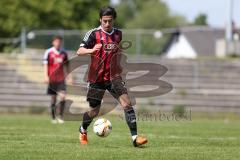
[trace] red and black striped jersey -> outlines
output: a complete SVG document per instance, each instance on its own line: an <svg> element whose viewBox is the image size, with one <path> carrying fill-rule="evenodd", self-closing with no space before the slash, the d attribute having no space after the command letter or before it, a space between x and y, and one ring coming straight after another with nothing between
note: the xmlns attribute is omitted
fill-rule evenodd
<svg viewBox="0 0 240 160"><path fill-rule="evenodd" d="M44 58L43 63L48 65L48 74L50 82L60 82L64 81L65 77L63 65L65 62L67 65L68 57L67 53L63 50L56 50L54 47L47 49L44 55Z"/></svg>
<svg viewBox="0 0 240 160"><path fill-rule="evenodd" d="M91 30L87 32L80 46L89 49L93 48L96 44L102 44L102 48L98 51L92 54L91 57L91 63L89 69L88 76L88 80L90 83L111 81L110 80L114 77L111 74L111 69L118 65L118 59L116 55L120 53L119 52L118 46L122 39L122 33L119 29L113 28L111 32L109 33L103 30L101 26L99 27Z"/></svg>

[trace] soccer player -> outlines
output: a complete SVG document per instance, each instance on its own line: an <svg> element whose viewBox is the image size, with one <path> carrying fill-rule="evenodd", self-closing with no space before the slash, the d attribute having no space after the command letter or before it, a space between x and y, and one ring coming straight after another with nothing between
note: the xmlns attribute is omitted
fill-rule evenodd
<svg viewBox="0 0 240 160"><path fill-rule="evenodd" d="M134 147L140 146L147 143L147 139L137 134L137 129L136 118L135 113L126 89L120 75L111 75L110 71L111 69L111 65L118 65L119 61L114 60L114 55L120 53L119 49L116 53L116 47L112 46L117 45L122 41L122 33L120 30L113 27L117 14L114 8L110 7L102 7L99 12L100 22L100 26L91 30L87 32L77 52L77 55L91 55L91 62L89 70L88 77L89 86L87 96L87 101L89 102L90 110L84 113L82 123L79 129L80 134L79 139L81 144L88 144L87 135L87 129L90 124L94 118L98 115L105 90L108 90L114 98L116 98L123 108L124 109L125 117L126 121L131 133Z"/></svg>
<svg viewBox="0 0 240 160"><path fill-rule="evenodd" d="M68 56L66 52L62 49L62 37L58 36L57 36L53 38L52 43L53 47L50 48L45 51L43 63L44 65L44 82L48 84L47 93L47 94L51 95L51 112L52 122L53 124L60 123L60 124L64 123L63 117L65 105L65 101L66 89L65 80L66 70L68 71L69 66L68 63ZM56 117L56 109L57 95L59 95L60 99L60 106L59 111L60 117Z"/></svg>

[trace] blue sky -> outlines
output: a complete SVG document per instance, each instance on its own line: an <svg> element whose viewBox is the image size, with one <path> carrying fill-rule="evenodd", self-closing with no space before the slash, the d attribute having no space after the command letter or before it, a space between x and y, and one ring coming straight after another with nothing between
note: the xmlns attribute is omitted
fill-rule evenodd
<svg viewBox="0 0 240 160"><path fill-rule="evenodd" d="M226 23L227 15L227 14L229 10L229 1L231 0L161 0L167 3L172 13L177 13L185 16L189 21L193 21L196 16L200 13L204 13L208 15L208 23L212 26L220 27L224 27ZM234 4L233 11L234 11L233 16L233 18L237 26L240 27L240 0L233 0Z"/></svg>

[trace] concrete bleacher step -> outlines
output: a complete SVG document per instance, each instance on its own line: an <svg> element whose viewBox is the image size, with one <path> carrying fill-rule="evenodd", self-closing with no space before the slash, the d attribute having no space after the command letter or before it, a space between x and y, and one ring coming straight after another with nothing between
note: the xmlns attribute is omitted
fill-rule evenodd
<svg viewBox="0 0 240 160"><path fill-rule="evenodd" d="M40 101L19 101L17 100L13 101L5 100L1 100L0 102L0 106L3 107L45 107L45 108L49 106L49 102L44 101L38 102Z"/></svg>
<svg viewBox="0 0 240 160"><path fill-rule="evenodd" d="M20 88L33 89L46 88L47 85L45 83L41 83L36 85L36 83L32 82L18 82L14 83L7 81L9 82L6 82L0 83L0 88L10 88L8 89L12 88L16 89L14 88Z"/></svg>
<svg viewBox="0 0 240 160"><path fill-rule="evenodd" d="M0 88L0 94L21 94L34 95L45 94L46 90L47 89L39 88L34 88L36 89L28 88L30 89L22 88L11 88L13 89L5 88Z"/></svg>
<svg viewBox="0 0 240 160"><path fill-rule="evenodd" d="M234 89L240 89L240 84L236 84L228 83L230 84L222 83L218 83L220 84L214 83L197 83L197 84L193 82L184 82L178 83L180 82L175 82L167 81L172 84L174 88L189 89L217 89L231 90Z"/></svg>
<svg viewBox="0 0 240 160"><path fill-rule="evenodd" d="M166 94L168 95L164 95L158 98L162 99L160 98L169 99L190 99L205 100L222 101L226 101L224 100L231 101L239 101L240 103L240 100L239 95L224 95L226 94L220 95L210 95L212 96L201 94L188 94L184 95L174 94Z"/></svg>
<svg viewBox="0 0 240 160"><path fill-rule="evenodd" d="M158 79L164 80L172 84L174 88L170 93L159 97L151 98L147 98L143 100L138 100L139 105L149 106L149 104L157 107L162 106L160 107L170 108L177 105L184 105L184 106L197 108L200 110L216 108L220 110L231 108L238 109L240 110L240 86L240 62L236 60L171 60L156 58L151 58L139 59L135 57L130 57L129 62L146 62L159 63L166 66L168 68L168 72ZM46 86L43 82L42 54L25 54L27 55L7 56L7 60L0 63L0 106L43 106L48 107L49 103L49 98L46 94ZM85 71L84 69L76 69L73 74L76 82L83 83L82 81ZM74 101L79 104L86 104L85 100L76 98ZM151 83L151 75L148 75L146 82ZM81 61L88 62L88 58L81 57Z"/></svg>
<svg viewBox="0 0 240 160"><path fill-rule="evenodd" d="M178 94L189 94L187 95L196 94L206 95L210 96L215 95L217 96L220 95L225 96L223 95L230 96L240 96L240 91L235 89L226 89L228 90L224 89L185 89L183 90L174 90L171 92Z"/></svg>
<svg viewBox="0 0 240 160"><path fill-rule="evenodd" d="M32 95L16 94L5 94L0 96L0 100L4 100L15 101L13 100L20 101L49 101L50 97L46 95Z"/></svg>
<svg viewBox="0 0 240 160"><path fill-rule="evenodd" d="M163 99L159 99L153 102L150 103L153 105L164 105L179 106L179 105L195 107L199 106L212 107L232 107L239 108L239 102L237 101L219 101L221 102L210 100L204 100L180 99L167 99L161 98ZM149 103L149 101L140 101L139 99L138 104L139 105L148 105Z"/></svg>

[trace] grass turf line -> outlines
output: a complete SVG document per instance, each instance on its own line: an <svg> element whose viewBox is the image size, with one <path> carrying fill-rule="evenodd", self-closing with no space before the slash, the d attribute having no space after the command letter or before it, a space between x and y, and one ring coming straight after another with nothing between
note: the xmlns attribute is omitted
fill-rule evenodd
<svg viewBox="0 0 240 160"><path fill-rule="evenodd" d="M80 146L78 139L78 129L80 122L67 122L62 125L52 125L48 116L44 115L0 115L0 159L3 160L7 159L10 160L16 159L20 160L33 159L49 159L64 160L69 159L78 160L83 159L88 160L105 159L103 160L114 159L123 160L128 159L135 160L140 160L144 159L149 160L153 159L160 160L200 160L204 159L213 160L238 160L240 156L240 121L236 120L226 123L222 120L200 120L173 122L162 121L150 122L146 122L138 121L139 132L147 137L150 142L143 148L134 148L131 142L131 138L125 121L115 116L106 116L112 122L113 128L112 134L105 138L100 138L93 134L92 129L92 124L89 128L89 144L86 146Z"/></svg>

